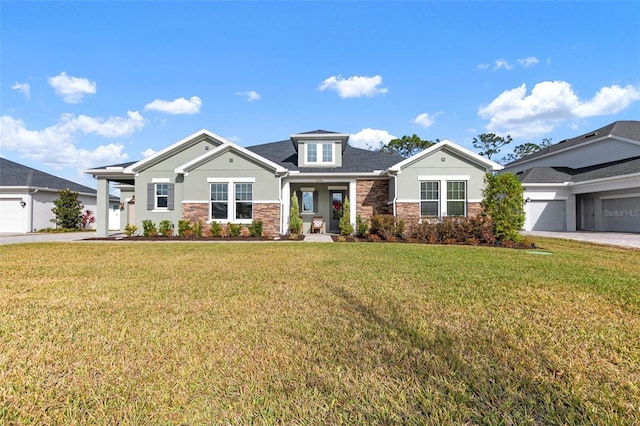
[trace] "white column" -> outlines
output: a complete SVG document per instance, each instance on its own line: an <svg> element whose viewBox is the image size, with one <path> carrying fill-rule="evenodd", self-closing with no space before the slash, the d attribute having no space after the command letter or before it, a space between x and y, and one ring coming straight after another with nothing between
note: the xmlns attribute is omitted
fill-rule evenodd
<svg viewBox="0 0 640 426"><path fill-rule="evenodd" d="M357 180L353 179L349 181L349 190L350 212L350 217L351 223L355 230L356 225L357 205Z"/></svg>
<svg viewBox="0 0 640 426"><path fill-rule="evenodd" d="M283 235L288 233L289 220L291 196L290 191L290 182L283 182L281 190L282 202L281 210L282 208L281 219L281 228L280 233Z"/></svg>
<svg viewBox="0 0 640 426"><path fill-rule="evenodd" d="M109 234L109 181L104 177L97 177L97 189L96 212L96 237L107 237Z"/></svg>

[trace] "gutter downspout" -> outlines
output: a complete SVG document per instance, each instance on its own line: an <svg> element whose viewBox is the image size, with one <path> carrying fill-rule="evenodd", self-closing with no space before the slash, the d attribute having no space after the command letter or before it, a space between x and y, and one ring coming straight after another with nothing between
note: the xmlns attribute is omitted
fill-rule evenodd
<svg viewBox="0 0 640 426"><path fill-rule="evenodd" d="M34 232L33 224L34 208L33 198L33 194L37 193L40 190L37 188L32 192L28 193L29 199L29 206L28 227L28 232Z"/></svg>
<svg viewBox="0 0 640 426"><path fill-rule="evenodd" d="M393 214L394 218L397 214L397 209L396 205L397 205L398 192L398 188L397 173L392 173L390 169L388 174L394 178L394 196L392 202Z"/></svg>

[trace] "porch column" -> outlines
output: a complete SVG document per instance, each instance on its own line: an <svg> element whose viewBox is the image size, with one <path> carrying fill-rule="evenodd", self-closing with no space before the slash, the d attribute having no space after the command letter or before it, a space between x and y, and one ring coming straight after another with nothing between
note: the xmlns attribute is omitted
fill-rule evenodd
<svg viewBox="0 0 640 426"><path fill-rule="evenodd" d="M353 179L349 181L349 189L350 215L351 223L355 230L356 217L357 213L357 180Z"/></svg>
<svg viewBox="0 0 640 426"><path fill-rule="evenodd" d="M97 179L97 186L96 215L95 213L96 221L96 237L107 237L109 234L109 181L104 177L99 176Z"/></svg>
<svg viewBox="0 0 640 426"><path fill-rule="evenodd" d="M280 233L283 235L287 234L288 230L289 223L290 205L290 200L291 196L290 191L290 186L289 182L283 182L281 190L282 203L281 210L281 228Z"/></svg>

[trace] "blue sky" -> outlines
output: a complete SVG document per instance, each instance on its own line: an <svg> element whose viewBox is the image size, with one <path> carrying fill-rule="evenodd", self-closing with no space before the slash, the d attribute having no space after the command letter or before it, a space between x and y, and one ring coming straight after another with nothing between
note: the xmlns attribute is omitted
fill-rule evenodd
<svg viewBox="0 0 640 426"><path fill-rule="evenodd" d="M93 179L81 171L91 167L138 160L204 127L243 146L287 139L291 133L322 129L352 134L352 145L374 148L394 137L416 134L425 139L448 139L473 150L472 139L485 131L514 137L514 145L550 138L557 142L619 120L640 120L640 1L578 2L382 1L322 2L318 1L70 2L1 1L0 6L0 156L93 187Z"/></svg>

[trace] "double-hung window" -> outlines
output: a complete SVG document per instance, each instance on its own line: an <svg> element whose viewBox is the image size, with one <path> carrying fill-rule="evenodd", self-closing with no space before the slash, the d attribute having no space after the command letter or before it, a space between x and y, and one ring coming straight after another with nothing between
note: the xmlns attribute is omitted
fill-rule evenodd
<svg viewBox="0 0 640 426"><path fill-rule="evenodd" d="M466 216L466 181L447 181L447 216Z"/></svg>
<svg viewBox="0 0 640 426"><path fill-rule="evenodd" d="M235 183L235 219L252 219L252 183Z"/></svg>
<svg viewBox="0 0 640 426"><path fill-rule="evenodd" d="M311 164L330 164L334 163L334 143L306 143L306 163Z"/></svg>
<svg viewBox="0 0 640 426"><path fill-rule="evenodd" d="M440 216L440 210L439 181L424 181L420 183L420 212L421 216L432 216L436 217Z"/></svg>
<svg viewBox="0 0 640 426"><path fill-rule="evenodd" d="M211 219L218 220L228 220L228 188L229 184L225 182L226 183L211 183Z"/></svg>
<svg viewBox="0 0 640 426"><path fill-rule="evenodd" d="M165 183L155 183L155 196L154 209L167 209L168 207L169 184Z"/></svg>

